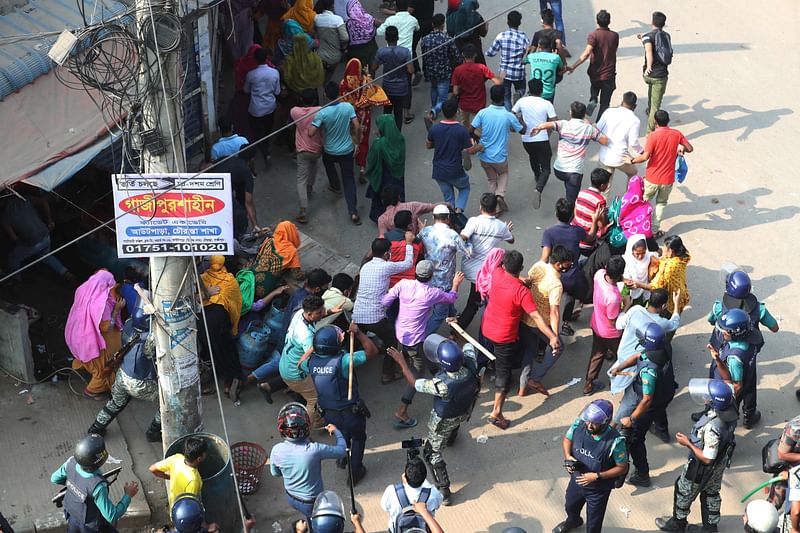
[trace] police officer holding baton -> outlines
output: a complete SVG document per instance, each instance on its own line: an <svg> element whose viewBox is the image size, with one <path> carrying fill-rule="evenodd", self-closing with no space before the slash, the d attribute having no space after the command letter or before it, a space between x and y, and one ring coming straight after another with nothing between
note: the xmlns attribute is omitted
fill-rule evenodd
<svg viewBox="0 0 800 533"><path fill-rule="evenodd" d="M461 424L470 418L480 386L481 375L478 371L475 350L471 344L465 344L463 350L453 341L436 334L428 335L423 345L423 350L427 359L439 365L442 369L431 379L416 379L406 362L402 353L392 347L386 352L399 364L406 380L416 391L433 395L434 401L428 424L429 433L422 452L423 458L431 468L436 486L443 496L443 503L449 506L451 493L449 476L442 453L444 447L453 443Z"/></svg>

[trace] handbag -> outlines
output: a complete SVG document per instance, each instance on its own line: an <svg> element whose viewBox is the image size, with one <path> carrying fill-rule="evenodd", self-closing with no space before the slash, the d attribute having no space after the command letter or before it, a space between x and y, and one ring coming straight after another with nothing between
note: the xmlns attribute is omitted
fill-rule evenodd
<svg viewBox="0 0 800 533"><path fill-rule="evenodd" d="M778 447L780 443L780 439L778 438L769 440L762 449L762 471L769 474L777 474L785 470L789 469L790 465L785 461L780 460L778 456Z"/></svg>

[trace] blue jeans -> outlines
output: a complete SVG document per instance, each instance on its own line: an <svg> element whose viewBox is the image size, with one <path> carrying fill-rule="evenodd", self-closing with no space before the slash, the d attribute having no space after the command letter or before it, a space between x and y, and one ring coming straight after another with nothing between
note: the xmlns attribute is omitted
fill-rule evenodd
<svg viewBox="0 0 800 533"><path fill-rule="evenodd" d="M431 81L430 84L431 108L435 116L438 116L442 108L443 103L448 99L450 82L447 80L442 80L440 81Z"/></svg>
<svg viewBox="0 0 800 533"><path fill-rule="evenodd" d="M306 521L310 522L311 517L313 513L314 504L299 500L287 492L286 495L287 503L293 508L299 512L305 517Z"/></svg>
<svg viewBox="0 0 800 533"><path fill-rule="evenodd" d="M615 410L612 420L615 424L619 424L621 419L631 415L640 401L635 392L632 385L629 385L625 390L619 405Z"/></svg>
<svg viewBox="0 0 800 533"><path fill-rule="evenodd" d="M444 202L464 211L468 202L470 190L469 176L465 173L462 177L454 179L442 179L434 178L442 191ZM458 197L455 196L454 188L458 190Z"/></svg>
<svg viewBox="0 0 800 533"><path fill-rule="evenodd" d="M19 269L22 263L25 259L38 257L50 252L51 248L50 236L49 234L37 243L30 244L19 241L15 247L10 251L7 259L10 272L14 272ZM63 276L68 270L54 255L50 255L41 261L59 275Z"/></svg>
<svg viewBox="0 0 800 533"><path fill-rule="evenodd" d="M566 34L565 32L562 14L562 0L539 0L540 7L540 11L547 8L548 4L553 12L556 31L557 30L561 32L561 41L563 46L567 46Z"/></svg>
<svg viewBox="0 0 800 533"><path fill-rule="evenodd" d="M535 381L540 381L547 373L559 358L563 350L558 352L554 353L549 345L549 340L536 328L530 327L523 323L520 323L520 339L523 345L523 350L522 368L519 383L521 389L526 385L529 378ZM535 362L542 344L545 347L544 356L541 362Z"/></svg>
<svg viewBox="0 0 800 533"><path fill-rule="evenodd" d="M574 205L581 189L583 175L578 173L564 172L554 169L555 176L564 183L566 200Z"/></svg>
<svg viewBox="0 0 800 533"><path fill-rule="evenodd" d="M261 365L252 372L258 381L262 381L274 374L278 373L279 369L279 363L281 356L281 352L275 349L267 362Z"/></svg>
<svg viewBox="0 0 800 533"><path fill-rule="evenodd" d="M425 335L426 337L431 334L437 332L440 327L447 317L456 315L456 307L452 304L435 304L426 325Z"/></svg>
<svg viewBox="0 0 800 533"><path fill-rule="evenodd" d="M517 92L518 98L525 94L526 82L525 80L506 80L503 81L504 93L504 103L506 110L511 111L512 107L512 88Z"/></svg>

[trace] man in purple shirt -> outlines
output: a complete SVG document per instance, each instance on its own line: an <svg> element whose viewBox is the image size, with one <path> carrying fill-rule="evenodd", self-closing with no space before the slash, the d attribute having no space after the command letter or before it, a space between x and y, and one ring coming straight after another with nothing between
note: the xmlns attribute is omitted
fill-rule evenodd
<svg viewBox="0 0 800 533"><path fill-rule="evenodd" d="M432 260L422 260L416 266L414 280L402 279L381 300L382 305L388 308L395 300L400 299L399 312L395 326L396 337L406 357L411 360L411 368L417 378L421 377L424 370L423 346L428 318L434 306L438 304L453 305L458 297L458 288L464 280L464 274L460 272L455 273L450 292L445 291L430 284L435 269ZM403 393L400 406L395 414L396 420L393 425L399 429L417 426L417 420L408 416L407 410L413 399L415 392L414 387L406 385Z"/></svg>

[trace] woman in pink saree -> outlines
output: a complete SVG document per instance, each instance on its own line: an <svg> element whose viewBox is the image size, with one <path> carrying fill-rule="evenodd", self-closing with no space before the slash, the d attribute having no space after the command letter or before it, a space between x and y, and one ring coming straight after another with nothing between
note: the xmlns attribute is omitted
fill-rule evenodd
<svg viewBox="0 0 800 533"><path fill-rule="evenodd" d="M626 238L639 234L644 235L645 238L653 238L652 225L652 219L653 209L652 205L643 199L644 191L644 181L641 176L635 175L629 179L627 190L622 199L619 216L619 224Z"/></svg>

